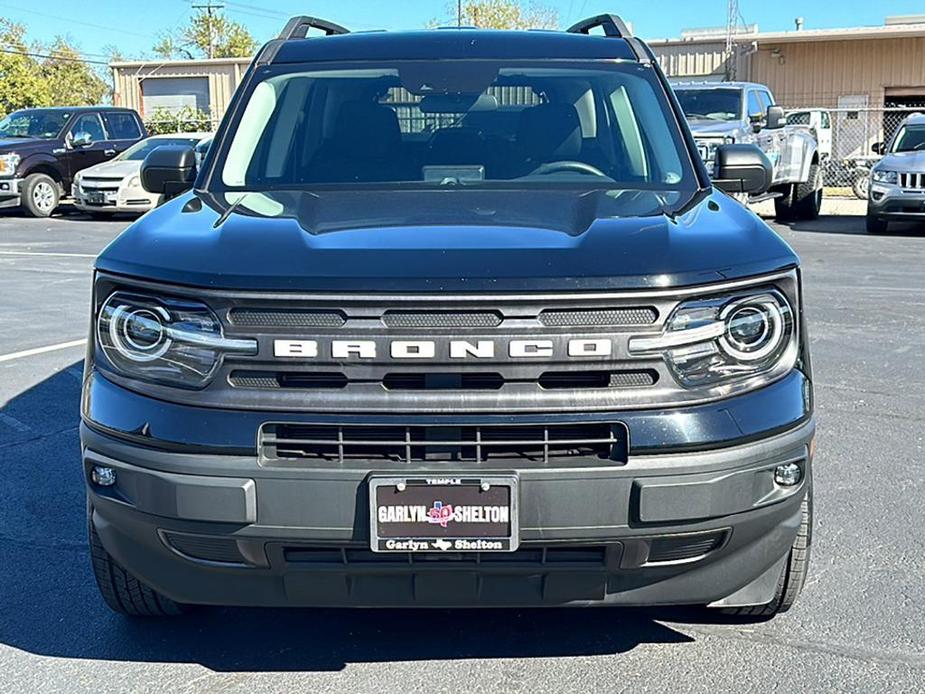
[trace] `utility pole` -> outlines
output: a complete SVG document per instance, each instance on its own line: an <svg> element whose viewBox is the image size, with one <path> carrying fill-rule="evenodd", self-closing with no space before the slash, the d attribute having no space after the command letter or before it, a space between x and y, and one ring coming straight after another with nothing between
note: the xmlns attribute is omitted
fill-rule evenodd
<svg viewBox="0 0 925 694"><path fill-rule="evenodd" d="M462 27L462 0L457 0L457 27Z"/></svg>
<svg viewBox="0 0 925 694"><path fill-rule="evenodd" d="M737 55L735 37L738 28L739 6L738 0L727 0L727 15L725 45L726 66L725 75L727 81L735 80L737 69Z"/></svg>
<svg viewBox="0 0 925 694"><path fill-rule="evenodd" d="M211 0L207 0L205 4L195 4L191 6L195 10L205 10L207 15L207 26L208 40L207 57L211 59L214 55L213 17L215 11L223 9L225 5L213 3Z"/></svg>

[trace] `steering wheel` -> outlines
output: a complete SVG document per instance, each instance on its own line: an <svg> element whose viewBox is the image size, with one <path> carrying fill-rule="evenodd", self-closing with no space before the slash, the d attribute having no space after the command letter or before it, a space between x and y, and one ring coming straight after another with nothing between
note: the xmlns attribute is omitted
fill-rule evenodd
<svg viewBox="0 0 925 694"><path fill-rule="evenodd" d="M607 178L608 176L598 168L590 164L573 160L562 160L552 162L544 163L532 171L528 175L532 176L537 175L547 175L564 171L571 171L579 173L595 175L595 176Z"/></svg>

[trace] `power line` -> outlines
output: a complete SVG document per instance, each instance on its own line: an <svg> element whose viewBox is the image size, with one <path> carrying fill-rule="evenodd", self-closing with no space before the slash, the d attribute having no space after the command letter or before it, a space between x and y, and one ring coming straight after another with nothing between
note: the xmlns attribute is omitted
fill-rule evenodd
<svg viewBox="0 0 925 694"><path fill-rule="evenodd" d="M0 3L0 6L12 10L59 21L63 18L58 15L54 15L30 9L26 9L6 3ZM86 21L70 19L65 19L68 25L74 24L109 31L113 31L114 27L91 23ZM152 35L118 29L118 33L152 39L157 38Z"/></svg>
<svg viewBox="0 0 925 694"><path fill-rule="evenodd" d="M73 58L56 55L45 54L27 51L0 48L0 53L12 54L37 58L47 59L65 62L72 62L108 66L109 61L101 61L79 58Z"/></svg>

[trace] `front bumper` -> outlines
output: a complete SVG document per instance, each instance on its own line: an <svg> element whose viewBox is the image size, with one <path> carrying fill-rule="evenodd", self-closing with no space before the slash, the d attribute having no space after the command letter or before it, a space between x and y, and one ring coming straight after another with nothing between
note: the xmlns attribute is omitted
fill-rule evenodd
<svg viewBox="0 0 925 694"><path fill-rule="evenodd" d="M73 185L71 190L74 206L78 209L89 212L115 213L132 213L141 214L157 207L160 201L160 196L152 195L140 187L129 187L122 184L116 192L102 192L103 198L90 201L90 196L95 192L93 189L77 185Z"/></svg>
<svg viewBox="0 0 925 694"><path fill-rule="evenodd" d="M899 186L880 183L872 183L870 188L868 204L868 215L879 218L914 221L925 221L925 190L911 189L904 189Z"/></svg>
<svg viewBox="0 0 925 694"><path fill-rule="evenodd" d="M210 452L157 440L151 432L170 405L125 391L92 374L86 385L91 394L81 430L84 466L93 522L106 549L129 570L166 596L183 603L231 605L439 606L609 604L757 604L769 601L798 529L811 474L813 421L808 411L787 425L719 447L700 444L631 452L627 464L572 467L564 464L501 469L482 465L479 471L519 476L520 550L511 554L452 553L415 555L377 555L369 551L367 480L371 474L447 473L446 464L382 464L267 466L251 451ZM134 432L148 437L149 446L112 426L100 432L100 399L121 397L150 412L149 425ZM804 467L804 481L789 489L774 484L773 471L778 464L796 461ZM615 414L645 441L644 418L635 430L633 414L661 419L664 432L685 415L677 412ZM739 417L740 431L746 426L742 402L764 403L759 391L723 403L726 418ZM94 464L114 468L117 480L115 487L99 488L88 481ZM780 382L778 388L803 390L802 381ZM205 410L188 422L207 429ZM688 417L697 420L697 408L686 408Z"/></svg>
<svg viewBox="0 0 925 694"><path fill-rule="evenodd" d="M21 187L24 179L14 178L0 178L0 209L7 208L16 207L21 204Z"/></svg>

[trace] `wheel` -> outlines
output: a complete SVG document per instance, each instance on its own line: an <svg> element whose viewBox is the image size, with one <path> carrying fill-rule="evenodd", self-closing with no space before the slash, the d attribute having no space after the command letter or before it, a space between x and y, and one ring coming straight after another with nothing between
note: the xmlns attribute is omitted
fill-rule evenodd
<svg viewBox="0 0 925 694"><path fill-rule="evenodd" d="M869 172L864 171L857 172L853 181L852 188L853 193L858 199L867 200L869 193Z"/></svg>
<svg viewBox="0 0 925 694"><path fill-rule="evenodd" d="M821 208L823 192L821 169L818 163L812 163L806 182L793 184L787 187L785 194L781 197L775 198L775 216L778 221L803 220L810 220L818 218Z"/></svg>
<svg viewBox="0 0 925 694"><path fill-rule="evenodd" d="M160 617L175 616L184 613L184 607L157 592L135 577L118 563L103 547L92 521L88 518L89 532L89 542L93 572L102 597L108 607L118 614L134 617Z"/></svg>
<svg viewBox="0 0 925 694"><path fill-rule="evenodd" d="M811 480L807 480L807 491L801 506L802 517L798 532L778 582L774 598L768 604L731 608L721 608L724 614L739 617L770 618L787 611L792 607L802 590L808 571L812 535L813 505Z"/></svg>
<svg viewBox="0 0 925 694"><path fill-rule="evenodd" d="M42 218L50 216L57 207L60 199L60 190L58 184L49 176L45 174L31 174L26 177L22 190L22 205L24 209L30 216Z"/></svg>
<svg viewBox="0 0 925 694"><path fill-rule="evenodd" d="M870 234L885 234L888 230L888 220L868 214L866 217L866 231Z"/></svg>

